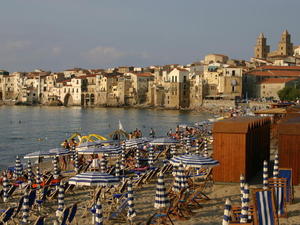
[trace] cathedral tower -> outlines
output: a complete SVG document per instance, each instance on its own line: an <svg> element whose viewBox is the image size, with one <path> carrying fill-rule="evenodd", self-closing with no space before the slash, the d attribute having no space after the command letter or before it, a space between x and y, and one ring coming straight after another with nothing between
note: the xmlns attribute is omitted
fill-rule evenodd
<svg viewBox="0 0 300 225"><path fill-rule="evenodd" d="M268 46L266 42L267 40L264 36L263 32L262 34L261 32L258 38L257 38L255 47L254 48L254 56L255 58L259 58L263 59L267 58L267 56L270 50L270 46Z"/></svg>
<svg viewBox="0 0 300 225"><path fill-rule="evenodd" d="M277 48L278 55L288 56L292 56L293 54L293 43L291 43L291 36L288 32L287 30L286 30L282 33L281 38L278 44L278 50Z"/></svg>

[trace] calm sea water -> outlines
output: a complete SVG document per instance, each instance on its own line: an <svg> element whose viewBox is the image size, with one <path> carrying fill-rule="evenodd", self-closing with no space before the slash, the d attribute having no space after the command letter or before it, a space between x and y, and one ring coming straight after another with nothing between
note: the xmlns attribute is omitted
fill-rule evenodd
<svg viewBox="0 0 300 225"><path fill-rule="evenodd" d="M91 108L69 107L45 107L9 106L0 106L0 168L6 167L14 164L14 160L16 155L22 156L30 152L58 147L61 142L75 132L79 132L83 135L94 133L107 137L109 133L118 128L118 121L120 120L123 126L126 131L131 131L137 128L141 130L144 136L148 136L151 127L154 129L157 135L165 135L170 128L174 128L178 124L191 124L211 117L208 113L185 112L170 110L136 109L110 108Z"/></svg>

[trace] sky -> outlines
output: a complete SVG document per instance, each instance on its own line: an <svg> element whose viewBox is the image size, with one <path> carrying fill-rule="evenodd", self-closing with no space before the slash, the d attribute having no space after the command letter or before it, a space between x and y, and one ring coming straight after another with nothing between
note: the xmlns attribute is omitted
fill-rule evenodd
<svg viewBox="0 0 300 225"><path fill-rule="evenodd" d="M0 69L5 69L11 72L18 71L31 71L38 68L46 70L59 71L75 67L90 68L105 68L129 65L139 66L160 65L177 63L186 64L203 59L206 54L213 53L226 54L231 58L249 60L253 53L253 47L259 33L263 32L267 38L272 50L276 48L281 34L285 28L292 34L292 42L296 45L300 45L300 31L298 22L300 5L300 0L8 0L2 2L0 16Z"/></svg>

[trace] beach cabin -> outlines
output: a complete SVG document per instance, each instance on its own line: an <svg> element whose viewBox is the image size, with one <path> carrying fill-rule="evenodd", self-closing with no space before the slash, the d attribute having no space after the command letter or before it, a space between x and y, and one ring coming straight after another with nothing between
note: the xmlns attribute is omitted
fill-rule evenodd
<svg viewBox="0 0 300 225"><path fill-rule="evenodd" d="M247 181L257 174L258 171L262 170L263 166L263 160L269 160L270 156L270 128L271 122L269 117L239 117L237 118L232 118L223 120L215 123L213 127L213 158L219 161L220 165L213 170L213 175L214 181L221 182L240 182L240 174L244 174L246 181Z"/></svg>
<svg viewBox="0 0 300 225"><path fill-rule="evenodd" d="M279 164L280 168L292 168L293 178L292 176L293 181L293 185L298 185L300 182L300 117L293 117L295 118L290 118L285 120L280 123L278 128L279 138L278 142L279 154Z"/></svg>

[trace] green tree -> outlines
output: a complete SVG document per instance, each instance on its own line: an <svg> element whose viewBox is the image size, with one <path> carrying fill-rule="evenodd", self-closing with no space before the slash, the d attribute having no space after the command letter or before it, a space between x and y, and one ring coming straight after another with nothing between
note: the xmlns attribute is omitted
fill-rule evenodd
<svg viewBox="0 0 300 225"><path fill-rule="evenodd" d="M298 100L296 99L300 98L300 89L299 89L296 87L287 86L282 89L278 91L278 95L280 99L280 100L293 101Z"/></svg>

